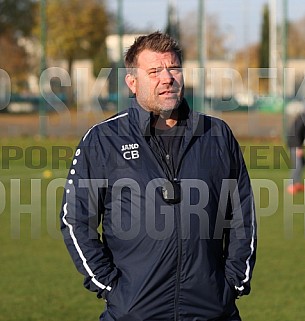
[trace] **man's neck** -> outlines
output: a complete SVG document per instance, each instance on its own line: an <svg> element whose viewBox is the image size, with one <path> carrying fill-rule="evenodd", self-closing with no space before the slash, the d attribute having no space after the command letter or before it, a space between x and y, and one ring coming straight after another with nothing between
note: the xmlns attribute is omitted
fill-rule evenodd
<svg viewBox="0 0 305 321"><path fill-rule="evenodd" d="M153 127L160 130L165 130L169 129L173 127L177 124L178 120L178 110L173 110L175 111L171 111L170 114L164 113L161 114L156 116L153 123L152 122L152 127Z"/></svg>

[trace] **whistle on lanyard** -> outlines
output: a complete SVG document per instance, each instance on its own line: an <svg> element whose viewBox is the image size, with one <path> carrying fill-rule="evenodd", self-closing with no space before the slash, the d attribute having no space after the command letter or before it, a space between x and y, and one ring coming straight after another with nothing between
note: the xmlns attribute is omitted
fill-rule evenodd
<svg viewBox="0 0 305 321"><path fill-rule="evenodd" d="M162 194L164 201L170 204L176 204L180 202L181 200L181 189L180 182L176 180L166 180L162 187Z"/></svg>

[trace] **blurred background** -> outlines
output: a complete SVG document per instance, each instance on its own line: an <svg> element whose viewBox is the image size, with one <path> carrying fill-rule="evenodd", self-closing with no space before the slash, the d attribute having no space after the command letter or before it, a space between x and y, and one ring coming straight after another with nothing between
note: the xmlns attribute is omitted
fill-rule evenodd
<svg viewBox="0 0 305 321"><path fill-rule="evenodd" d="M296 0L233 0L229 2L224 0L166 0L147 1L131 0L89 0L85 2L74 0L26 0L22 1L0 0L0 110L1 114L36 113L40 115L38 134L43 135L65 134L60 130L51 130L44 113L72 111L97 113L108 111L115 112L126 107L127 90L123 82L124 72L122 60L125 52L136 36L158 30L168 32L181 43L184 55L185 80L186 94L191 106L200 111L219 114L229 122L240 136L260 136L283 137L290 116L302 109L305 92L303 84L305 65L305 4ZM237 117L237 113L225 113L229 111L248 112L247 118L251 122L243 121L243 126L236 127L232 119ZM16 135L24 133L18 123L13 130L4 125L10 120L4 119L2 129ZM77 124L76 134L80 134L87 125ZM254 119L255 126L250 126ZM265 113L262 118L259 113Z"/></svg>
<svg viewBox="0 0 305 321"><path fill-rule="evenodd" d="M104 302L82 287L82 277L76 270L65 248L60 231L59 214L65 180L79 139L90 127L126 107L128 103L129 93L124 83L125 72L122 61L124 53L137 36L158 30L165 31L180 41L183 49L186 95L193 109L223 118L229 124L240 143L252 182L255 197L258 222L258 253L250 297L241 298L237 303L244 321L305 321L304 296L305 194L288 195L285 190L291 167L289 154L285 142L286 130L292 119L304 109L305 33L305 2L297 0L160 0L0 0L0 274L0 321L73 321L96 320L104 308Z"/></svg>

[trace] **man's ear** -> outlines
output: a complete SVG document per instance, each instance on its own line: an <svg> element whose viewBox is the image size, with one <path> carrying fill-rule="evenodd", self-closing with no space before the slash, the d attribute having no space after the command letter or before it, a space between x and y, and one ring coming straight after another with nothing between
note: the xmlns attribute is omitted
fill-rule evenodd
<svg viewBox="0 0 305 321"><path fill-rule="evenodd" d="M127 85L134 95L135 93L136 95L136 78L135 76L131 74L127 74L125 77L125 81Z"/></svg>

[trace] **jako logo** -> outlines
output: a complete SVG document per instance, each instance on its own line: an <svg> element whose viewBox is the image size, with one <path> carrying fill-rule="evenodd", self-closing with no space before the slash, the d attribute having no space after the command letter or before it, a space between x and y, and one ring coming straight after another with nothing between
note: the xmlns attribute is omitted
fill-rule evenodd
<svg viewBox="0 0 305 321"><path fill-rule="evenodd" d="M136 142L135 144L130 144L122 145L121 151L124 152L123 155L123 157L127 160L135 159L139 158L139 152L138 150L139 146Z"/></svg>

